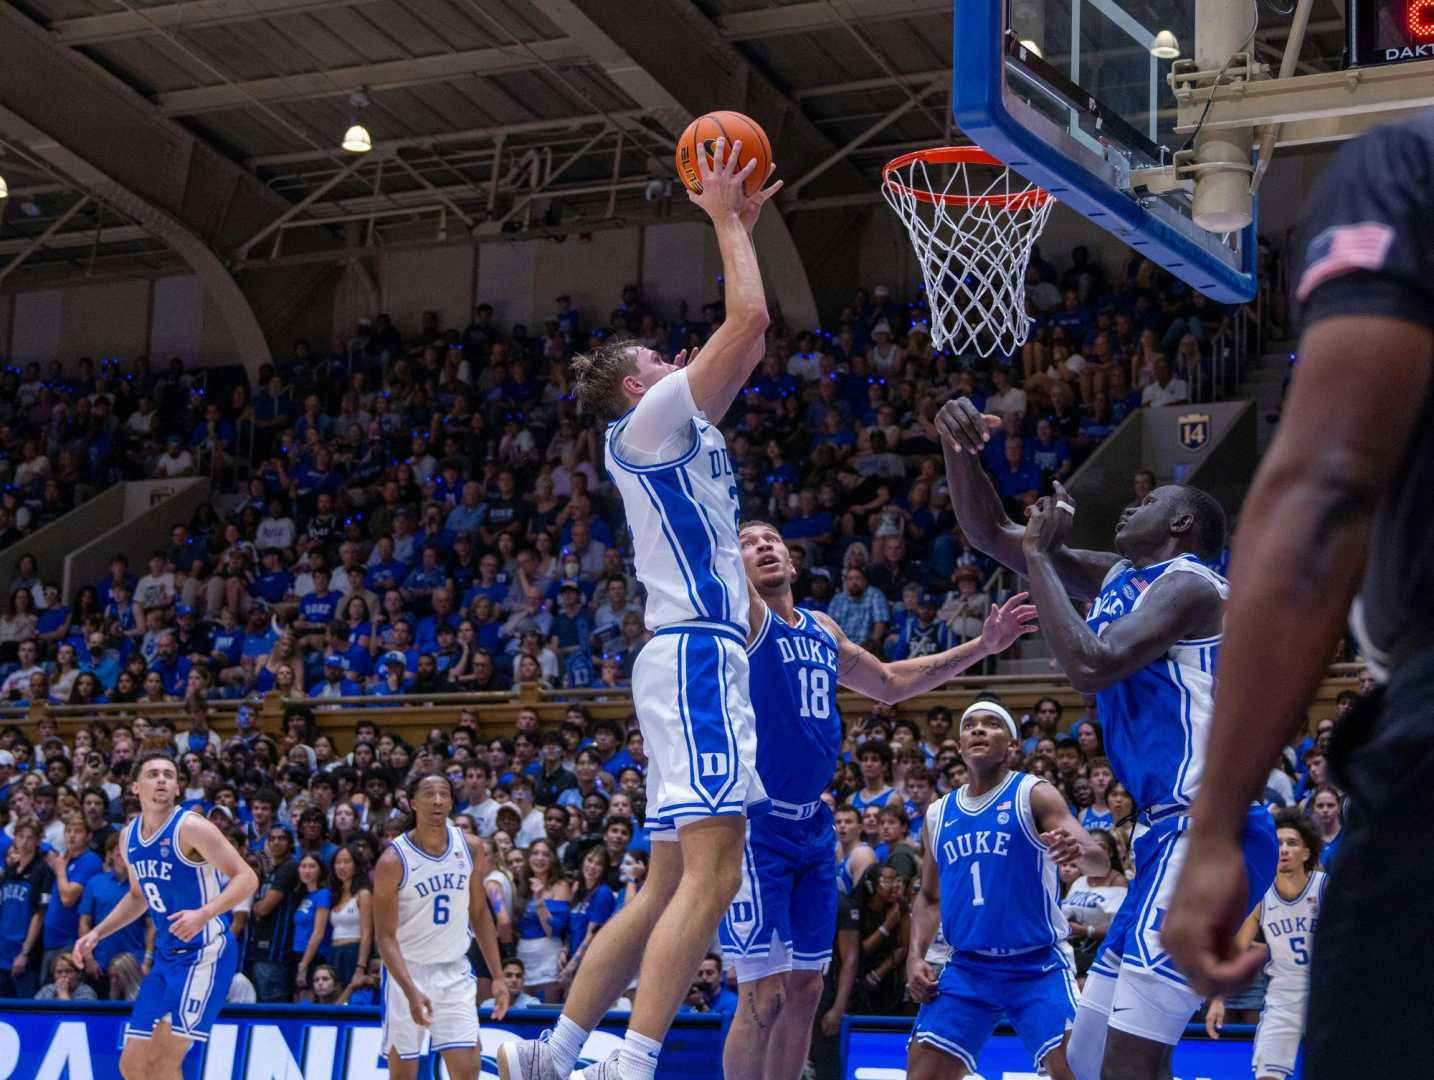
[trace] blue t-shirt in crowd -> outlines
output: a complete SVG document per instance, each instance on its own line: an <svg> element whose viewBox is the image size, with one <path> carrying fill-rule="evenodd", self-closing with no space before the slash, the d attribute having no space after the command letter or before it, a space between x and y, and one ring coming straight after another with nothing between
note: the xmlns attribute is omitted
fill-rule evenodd
<svg viewBox="0 0 1434 1080"><path fill-rule="evenodd" d="M333 621L344 598L342 593L332 590L326 593L312 592L301 600L299 606L299 620L313 624L327 624Z"/></svg>
<svg viewBox="0 0 1434 1080"><path fill-rule="evenodd" d="M130 890L127 876L118 878L113 873L102 872L90 878L78 906L78 914L91 918L91 926L97 926L119 903ZM150 915L147 910L143 916L100 941L94 949L94 957L101 970L107 970L110 963L117 955L128 952L141 959L145 949L146 921Z"/></svg>
<svg viewBox="0 0 1434 1080"><path fill-rule="evenodd" d="M319 910L331 908L331 898L329 890L320 887L299 901L293 912L293 933L291 939L291 951L302 954L307 948L310 938L313 933ZM321 942L315 955L325 955L325 943Z"/></svg>
<svg viewBox="0 0 1434 1080"><path fill-rule="evenodd" d="M48 949L72 945L78 937L81 897L72 905L66 906L61 902L58 879L54 879L50 892L50 900L45 910L43 938L44 948ZM97 875L103 872L103 859L93 851L85 850L74 858L66 860L66 873L71 884L86 884Z"/></svg>
<svg viewBox="0 0 1434 1080"><path fill-rule="evenodd" d="M1040 492L1042 485L1041 469L1027 460L1012 471L1008 465L1003 466L996 474L996 484L998 492L1003 499L1012 499L1028 491Z"/></svg>
<svg viewBox="0 0 1434 1080"><path fill-rule="evenodd" d="M271 604L278 603L293 590L294 577L288 570L282 570L260 573L249 587L249 594Z"/></svg>

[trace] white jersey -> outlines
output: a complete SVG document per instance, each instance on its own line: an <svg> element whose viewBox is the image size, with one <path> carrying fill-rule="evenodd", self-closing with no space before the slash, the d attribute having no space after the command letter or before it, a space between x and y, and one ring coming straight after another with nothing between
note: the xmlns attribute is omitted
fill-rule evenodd
<svg viewBox="0 0 1434 1080"><path fill-rule="evenodd" d="M733 465L722 433L699 413L694 414L675 432L676 451L649 465L621 454L623 431L637 411L633 409L606 429L606 466L621 495L633 542L636 574L647 593L645 621L649 631L679 624L707 623L735 629L745 638L747 631L748 588L738 540L739 501ZM649 393L665 410L681 399L691 404L684 371L661 380Z"/></svg>
<svg viewBox="0 0 1434 1080"><path fill-rule="evenodd" d="M1311 873L1305 888L1293 899L1285 900L1272 884L1261 901L1259 912L1260 926L1270 954L1265 970L1271 981L1266 996L1303 996L1307 993L1312 946L1327 879L1326 874L1317 870Z"/></svg>
<svg viewBox="0 0 1434 1080"><path fill-rule="evenodd" d="M428 964L454 961L466 955L472 935L469 917L469 892L474 863L464 835L454 824L447 823L448 846L440 856L434 856L424 851L405 832L392 843L403 864L403 877L399 885L397 942L406 962Z"/></svg>

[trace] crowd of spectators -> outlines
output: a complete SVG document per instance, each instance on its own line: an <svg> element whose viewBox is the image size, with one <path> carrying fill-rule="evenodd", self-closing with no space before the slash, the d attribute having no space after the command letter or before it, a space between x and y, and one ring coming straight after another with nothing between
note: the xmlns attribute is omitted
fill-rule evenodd
<svg viewBox="0 0 1434 1080"><path fill-rule="evenodd" d="M0 730L0 996L132 998L152 957L143 922L106 942L83 972L64 955L77 936L109 911L126 887L117 836L138 807L126 786L130 764L145 745L173 745L191 808L219 823L256 867L262 887L234 920L246 952L238 998L371 1004L379 984L368 878L378 853L405 825L404 781L416 770L441 769L456 785L458 825L482 837L491 862L484 883L503 941L503 979L522 1002L558 1003L597 931L642 886L647 867L643 740L634 723L597 719L575 701L557 728L541 729L537 710L519 710L513 730L489 739L474 707L415 741L383 729L361 710L386 696L509 690L519 685L599 691L596 700L624 701L633 663L648 637L620 506L604 475L601 433L573 409L567 362L580 350L623 335L668 352L700 344L721 320L721 303L656 313L630 285L614 309L590 320L560 296L540 332L498 324L484 303L464 328L444 330L434 313L406 333L381 314L323 352L303 343L224 395L179 364L156 376L145 362L7 370L0 383L0 457L7 472L0 545L16 540L115 479L205 474L220 481L214 501L173 526L167 545L131 559L117 553L106 576L62 598L50 553L24 555L0 621L0 698L11 705L150 703L144 710L111 709L64 739L51 719ZM995 568L963 541L949 510L934 413L953 394L967 394L1004 421L986 462L1013 513L1075 467L1134 408L1180 401L1228 314L1136 258L1112 281L1078 249L1061 274L1036 252L1028 297L1038 328L1021 354L993 364L932 350L921 295L902 301L884 286L858 290L829 333L788 327L775 312L767 356L725 424L744 515L776 522L794 552L798 601L828 611L852 639L892 659L930 653L979 635ZM846 897L819 1027L831 1037L845 1011L902 1012L902 966L924 806L964 778L949 712L934 709L921 724L876 705L854 717L831 786ZM1131 801L1104 759L1096 716L1062 727L1059 704L1048 699L1030 716L1016 763L1053 781L1127 867ZM1091 951L1124 883L1119 868L1108 879L1065 881L1078 947ZM1320 741L1302 747L1274 795L1327 812ZM705 962L684 1008L723 1013L735 1003L716 956ZM238 731L223 738L210 727L215 700L237 699ZM268 694L282 703L281 730L262 730L256 700Z"/></svg>

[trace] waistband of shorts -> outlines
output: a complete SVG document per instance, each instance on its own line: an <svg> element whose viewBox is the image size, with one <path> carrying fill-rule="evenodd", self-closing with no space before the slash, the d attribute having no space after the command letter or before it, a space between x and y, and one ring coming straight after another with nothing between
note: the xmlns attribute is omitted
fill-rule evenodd
<svg viewBox="0 0 1434 1080"><path fill-rule="evenodd" d="M1007 950L998 949L992 950L969 949L963 950L953 950L951 959L956 960L966 957L978 957L982 959L1019 959L1030 958L1038 954L1050 952L1059 948L1057 944L1047 942L1019 949Z"/></svg>
<svg viewBox="0 0 1434 1080"><path fill-rule="evenodd" d="M747 634L746 629L735 624L709 620L697 620L693 621L671 624L655 631L653 636L676 635L697 635L718 636L726 638L745 648L747 644Z"/></svg>
<svg viewBox="0 0 1434 1080"><path fill-rule="evenodd" d="M797 821L807 820L816 815L823 804L820 799L805 803L794 803L774 798L770 798L771 807L769 813L774 817Z"/></svg>
<svg viewBox="0 0 1434 1080"><path fill-rule="evenodd" d="M1186 804L1168 804L1161 806L1148 808L1140 812L1138 816L1138 822L1148 827L1161 821L1180 816L1189 814L1191 808Z"/></svg>

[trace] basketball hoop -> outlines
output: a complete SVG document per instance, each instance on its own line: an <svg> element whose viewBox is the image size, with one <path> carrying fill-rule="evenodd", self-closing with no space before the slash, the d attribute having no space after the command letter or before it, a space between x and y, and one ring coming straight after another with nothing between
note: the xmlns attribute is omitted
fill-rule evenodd
<svg viewBox="0 0 1434 1080"><path fill-rule="evenodd" d="M920 261L931 314L931 338L936 347L982 354L1013 353L1026 340L1032 323L1025 310L1025 271L1034 245L1056 200L1046 191L1028 182L978 146L929 148L902 155L884 166L882 191L887 202L903 220Z"/></svg>

